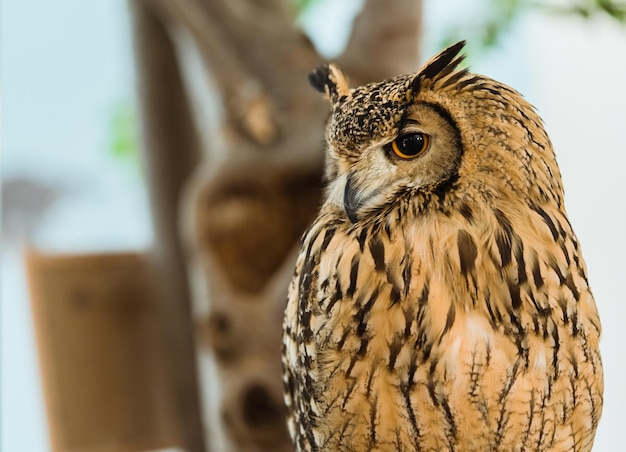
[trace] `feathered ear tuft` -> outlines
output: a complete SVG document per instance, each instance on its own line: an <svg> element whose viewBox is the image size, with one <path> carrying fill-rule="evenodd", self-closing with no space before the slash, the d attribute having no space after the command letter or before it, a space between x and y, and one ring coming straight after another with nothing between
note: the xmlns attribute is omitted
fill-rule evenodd
<svg viewBox="0 0 626 452"><path fill-rule="evenodd" d="M430 59L415 76L411 82L409 88L412 93L416 93L423 87L426 82L442 78L451 73L461 62L464 58L464 55L458 55L465 45L467 41L463 40L445 49Z"/></svg>
<svg viewBox="0 0 626 452"><path fill-rule="evenodd" d="M349 89L347 79L343 73L334 65L330 64L331 65L321 65L309 74L308 79L311 86L320 92L325 93L329 99L333 104L340 97L349 94Z"/></svg>

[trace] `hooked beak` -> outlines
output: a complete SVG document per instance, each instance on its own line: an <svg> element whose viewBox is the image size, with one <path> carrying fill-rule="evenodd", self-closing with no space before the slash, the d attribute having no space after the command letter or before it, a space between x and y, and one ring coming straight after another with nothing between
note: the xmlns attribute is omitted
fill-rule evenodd
<svg viewBox="0 0 626 452"><path fill-rule="evenodd" d="M347 175L344 193L344 209L346 213L349 220L354 224L358 222L358 218L357 211L362 207L364 199L358 197L358 191L355 186L354 180L351 173Z"/></svg>

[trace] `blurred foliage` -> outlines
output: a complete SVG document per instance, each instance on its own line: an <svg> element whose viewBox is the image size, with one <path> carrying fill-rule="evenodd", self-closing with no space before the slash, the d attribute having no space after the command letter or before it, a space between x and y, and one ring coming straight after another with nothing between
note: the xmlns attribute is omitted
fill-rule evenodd
<svg viewBox="0 0 626 452"><path fill-rule="evenodd" d="M524 0L485 0L486 5L482 5L486 13L477 22L469 23L466 21L461 24L456 24L443 31L441 41L437 48L443 48L461 40L466 39L472 43L477 43L476 47L483 49L487 49L495 46L499 41L504 32L509 29L514 21L524 9L529 8L529 2Z"/></svg>
<svg viewBox="0 0 626 452"><path fill-rule="evenodd" d="M552 15L578 17L589 19L602 15L606 15L622 25L626 25L626 1L596 0L570 0L558 3L548 0L485 0L485 16L475 23L471 24L457 24L444 31L443 37L440 43L440 47L444 47L465 38L478 43L479 50L487 50L498 44L503 35L520 15L529 11L537 11Z"/></svg>
<svg viewBox="0 0 626 452"><path fill-rule="evenodd" d="M138 166L139 156L138 122L136 109L131 101L125 100L116 102L113 108L109 126L110 142L110 151L115 158L126 165L133 166Z"/></svg>
<svg viewBox="0 0 626 452"><path fill-rule="evenodd" d="M576 15L585 18L589 18L601 14L605 14L622 24L626 24L626 1L596 0L580 0L569 5L540 5L547 11L559 14Z"/></svg>
<svg viewBox="0 0 626 452"><path fill-rule="evenodd" d="M314 3L319 0L291 0L294 7L296 11L296 14L299 15L305 11L310 5Z"/></svg>

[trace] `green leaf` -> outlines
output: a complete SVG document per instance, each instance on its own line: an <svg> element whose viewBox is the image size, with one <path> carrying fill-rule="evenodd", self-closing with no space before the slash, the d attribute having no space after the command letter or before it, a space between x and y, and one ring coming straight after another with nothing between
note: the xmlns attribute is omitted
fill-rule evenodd
<svg viewBox="0 0 626 452"><path fill-rule="evenodd" d="M301 14L314 3L318 0L291 0L294 7L297 15Z"/></svg>
<svg viewBox="0 0 626 452"><path fill-rule="evenodd" d="M137 128L137 115L132 103L128 101L120 101L114 106L112 116L110 122L110 150L113 156L122 161L129 163L136 163L139 155Z"/></svg>

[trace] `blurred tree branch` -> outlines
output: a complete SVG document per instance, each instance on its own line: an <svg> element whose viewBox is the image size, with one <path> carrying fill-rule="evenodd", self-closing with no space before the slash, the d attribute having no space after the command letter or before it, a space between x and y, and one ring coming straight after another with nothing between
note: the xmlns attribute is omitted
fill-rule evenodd
<svg viewBox="0 0 626 452"><path fill-rule="evenodd" d="M339 67L350 75L351 84L356 86L384 79L392 75L412 72L417 69L416 64L418 60L419 46L419 40L416 35L422 21L422 12L421 3L414 0L397 0L386 2L378 0L367 0L360 14L355 18L350 38L344 51L337 60Z"/></svg>

